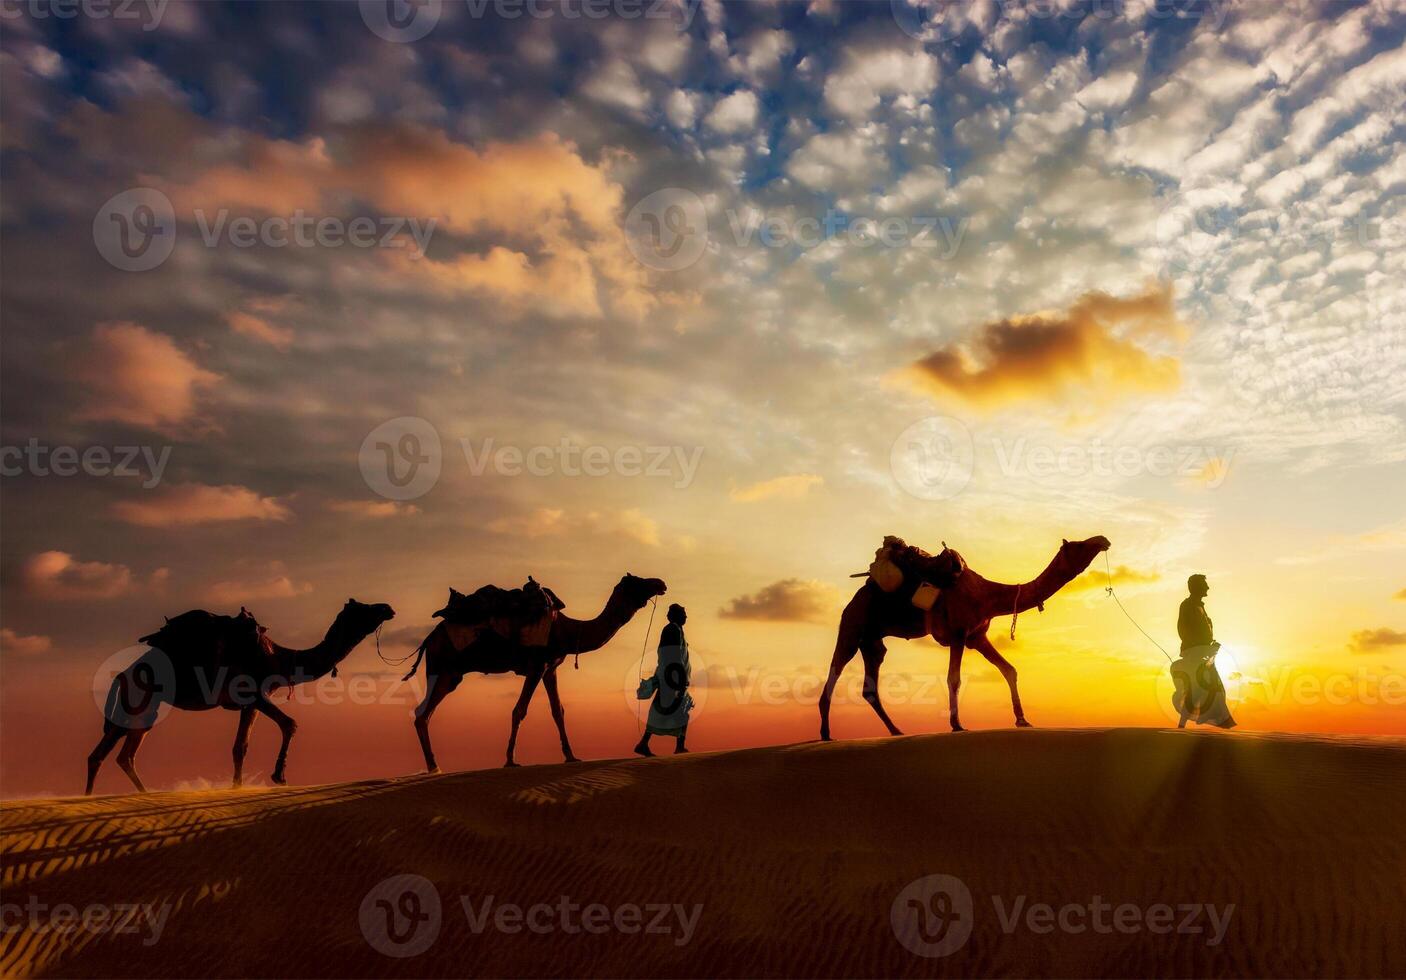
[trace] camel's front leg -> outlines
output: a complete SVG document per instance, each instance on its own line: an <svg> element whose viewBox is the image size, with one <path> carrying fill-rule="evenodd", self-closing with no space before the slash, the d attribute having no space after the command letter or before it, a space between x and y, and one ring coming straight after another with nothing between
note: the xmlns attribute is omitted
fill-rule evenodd
<svg viewBox="0 0 1406 980"><path fill-rule="evenodd" d="M970 639L971 645L999 670L1009 687L1017 727L1031 727L1025 717L1018 692L1016 668L998 652L987 635L983 634L979 637Z"/></svg>
<svg viewBox="0 0 1406 980"><path fill-rule="evenodd" d="M280 729L282 736L282 742L271 779L275 784L282 785L286 784L286 763L291 740L297 729L297 724L292 718L264 697L259 697L254 706L255 710L269 717Z"/></svg>
<svg viewBox="0 0 1406 980"><path fill-rule="evenodd" d="M233 778L232 787L239 788L242 784L242 773L243 765L247 752L252 728L256 715L253 706L247 706L240 709L240 714L237 732L232 752L233 758Z"/></svg>
<svg viewBox="0 0 1406 980"><path fill-rule="evenodd" d="M961 678L961 667L964 650L964 640L959 638L952 643L949 648L949 667L947 680L949 695L949 706L950 724L953 732L965 731L959 720L958 701Z"/></svg>
<svg viewBox="0 0 1406 980"><path fill-rule="evenodd" d="M564 761L569 762L575 762L580 761L574 755L570 747L564 719L564 709L559 698L556 669L554 667L547 670L544 675L542 681L545 690L548 697L553 719L559 732Z"/></svg>
<svg viewBox="0 0 1406 980"><path fill-rule="evenodd" d="M505 766L510 767L518 766L514 758L515 745L520 725L527 713L528 706L534 693L543 676L543 671L542 667L537 667L526 675L520 696L512 711L512 722L510 738L507 749L507 758Z"/></svg>

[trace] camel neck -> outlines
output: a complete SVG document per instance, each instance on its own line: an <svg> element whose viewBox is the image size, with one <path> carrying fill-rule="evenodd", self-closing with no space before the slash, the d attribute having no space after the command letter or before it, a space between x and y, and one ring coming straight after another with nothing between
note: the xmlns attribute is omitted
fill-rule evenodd
<svg viewBox="0 0 1406 980"><path fill-rule="evenodd" d="M331 672L366 637L364 633L359 635L339 616L331 625L324 637L318 644L308 648L296 649L274 644L275 653L287 677L303 680L314 680Z"/></svg>
<svg viewBox="0 0 1406 980"><path fill-rule="evenodd" d="M576 620L561 615L562 626L569 627L562 632L568 641L564 648L569 653L590 652L601 648L631 619L637 610L631 609L617 587L599 615L589 620Z"/></svg>
<svg viewBox="0 0 1406 980"><path fill-rule="evenodd" d="M969 569L959 580L959 588L971 592L978 601L984 619L1025 611L1040 606L1076 576L1080 572L1066 561L1062 553L1058 553L1047 567L1032 580L1017 584L999 583L984 579Z"/></svg>

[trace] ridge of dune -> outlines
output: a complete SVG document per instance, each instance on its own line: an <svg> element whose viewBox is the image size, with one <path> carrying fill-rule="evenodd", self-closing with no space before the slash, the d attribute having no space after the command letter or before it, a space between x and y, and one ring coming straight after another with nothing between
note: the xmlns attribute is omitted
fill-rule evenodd
<svg viewBox="0 0 1406 980"><path fill-rule="evenodd" d="M778 975L1303 976L1406 975L1406 844L1400 832L1406 797L1406 740L1114 729L967 732L469 772L293 788L7 802L0 809L0 882L7 905L131 905L167 910L160 936L35 929L8 912L0 941L0 974L20 976L430 976L453 975L766 976ZM1087 907L1096 903L1233 907L1220 943L1210 944L1208 932L1037 931L1002 919L1015 906ZM502 929L476 916L483 908L559 904L563 897L582 906L699 909L686 943L681 920L667 933L568 930L559 918L550 933ZM906 947L897 927L906 887L936 873L954 876L971 892L971 935L947 956L925 957ZM434 939L416 956L394 957L378 952L365 917L382 883L407 873L424 878L440 906Z"/></svg>

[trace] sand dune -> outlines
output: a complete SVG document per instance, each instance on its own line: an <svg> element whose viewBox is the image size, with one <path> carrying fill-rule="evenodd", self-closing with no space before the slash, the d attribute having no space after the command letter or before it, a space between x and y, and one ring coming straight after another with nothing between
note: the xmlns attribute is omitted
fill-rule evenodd
<svg viewBox="0 0 1406 980"><path fill-rule="evenodd" d="M6 931L0 935L0 971L7 975L171 976L732 975L1406 976L1406 742L1113 729L989 732L815 744L650 760L608 761L276 790L181 793L5 804L0 820ZM64 906L109 905L132 932L114 933L110 923L60 931Z"/></svg>

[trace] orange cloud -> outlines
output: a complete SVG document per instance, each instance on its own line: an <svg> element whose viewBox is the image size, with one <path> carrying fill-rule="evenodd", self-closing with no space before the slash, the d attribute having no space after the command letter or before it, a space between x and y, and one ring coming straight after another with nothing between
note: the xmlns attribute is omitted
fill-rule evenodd
<svg viewBox="0 0 1406 980"><path fill-rule="evenodd" d="M943 348L912 364L901 376L924 392L982 409L1035 400L1108 403L1133 393L1172 391L1181 383L1178 357L1158 354L1142 346L1140 341L1184 341L1187 330L1176 314L1170 284L1159 284L1138 295L1122 298L1095 291L1080 296L1068 309L1021 315L983 324L967 341Z"/></svg>
<svg viewBox="0 0 1406 980"><path fill-rule="evenodd" d="M726 619L751 620L778 622L810 622L821 621L834 611L838 600L838 592L824 583L791 578L773 583L750 595L740 596L731 600L728 605L719 610L719 617Z"/></svg>
<svg viewBox="0 0 1406 980"><path fill-rule="evenodd" d="M0 650L13 656L32 656L47 652L52 647L52 641L48 636L38 635L20 635L8 628L0 628Z"/></svg>
<svg viewBox="0 0 1406 980"><path fill-rule="evenodd" d="M453 141L441 132L411 125L358 128L330 142L321 138L298 143L248 136L241 161L213 166L184 183L162 185L180 214L225 208L281 215L335 208L334 196L366 201L383 214L429 222L453 233L488 240L485 250L440 261L419 257L407 249L386 252L393 274L423 278L434 286L478 292L512 304L562 314L600 316L606 301L614 312L637 320L658 305L643 269L629 253L620 230L624 193L602 166L586 162L573 145L551 134L515 143L489 143L479 150Z"/></svg>
<svg viewBox="0 0 1406 980"><path fill-rule="evenodd" d="M294 337L293 330L272 324L265 318L241 311L226 313L226 322L235 332L252 339L269 345L280 351L286 351L291 347Z"/></svg>
<svg viewBox="0 0 1406 980"><path fill-rule="evenodd" d="M27 592L39 598L57 600L114 598L132 592L137 586L137 578L130 568L123 564L79 561L67 552L53 550L35 554L25 561L20 570L20 578ZM153 574L152 585L164 583L167 573L164 568Z"/></svg>
<svg viewBox="0 0 1406 980"><path fill-rule="evenodd" d="M204 591L205 600L217 605L226 606L244 605L259 600L290 598L309 593L313 590L312 584L295 582L287 573L281 562L271 562L263 572L247 579L237 580L226 580L214 583Z"/></svg>
<svg viewBox="0 0 1406 980"><path fill-rule="evenodd" d="M812 486L823 484L823 478L814 474L795 474L777 477L741 488L732 489L729 493L730 499L736 502L753 502L771 498L798 499L805 496Z"/></svg>
<svg viewBox="0 0 1406 980"><path fill-rule="evenodd" d="M122 501L112 505L113 514L127 523L145 527L169 527L244 520L261 520L284 521L291 519L292 513L284 504L274 498L261 496L248 488L236 485L213 486L189 483L178 485L165 492L138 500Z"/></svg>
<svg viewBox="0 0 1406 980"><path fill-rule="evenodd" d="M167 337L130 321L98 324L85 349L79 352L74 361L74 376L87 392L87 401L76 416L81 420L109 420L159 429L178 427L192 419L199 393L218 381L220 376L199 367Z"/></svg>
<svg viewBox="0 0 1406 980"><path fill-rule="evenodd" d="M382 519L401 516L409 516L419 513L419 508L415 505L396 501L346 500L346 501L330 501L327 506L329 510L354 517L370 519Z"/></svg>

